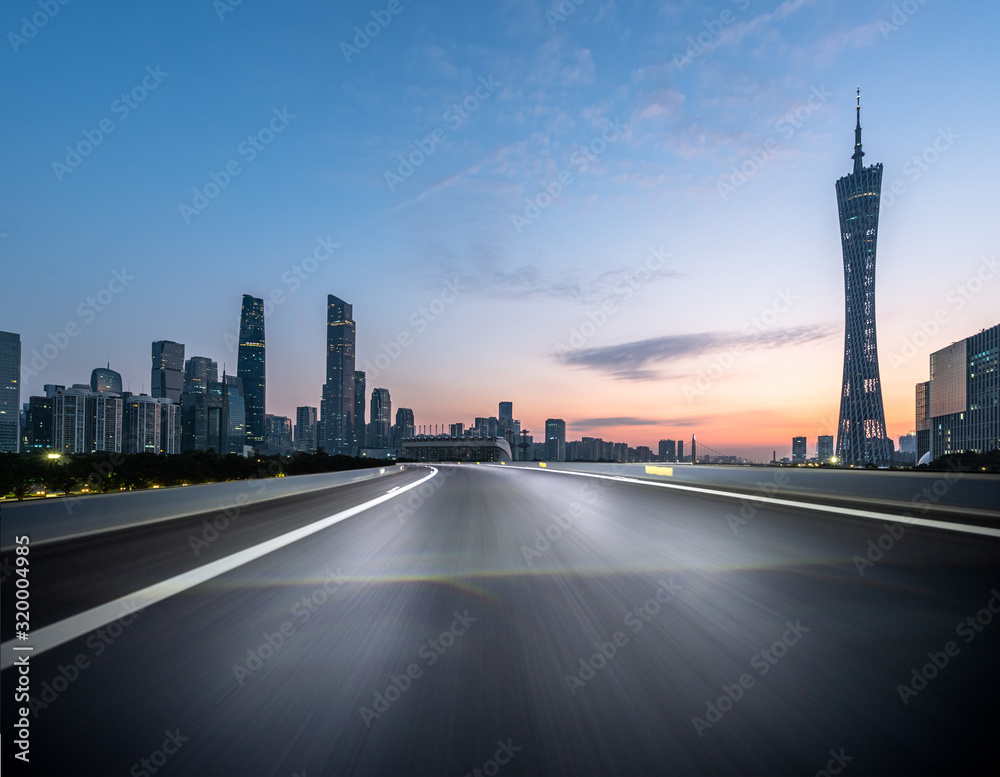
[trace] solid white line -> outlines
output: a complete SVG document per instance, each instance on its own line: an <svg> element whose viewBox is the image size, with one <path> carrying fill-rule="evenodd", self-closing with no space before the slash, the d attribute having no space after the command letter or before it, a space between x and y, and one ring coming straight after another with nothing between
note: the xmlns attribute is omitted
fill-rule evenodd
<svg viewBox="0 0 1000 777"><path fill-rule="evenodd" d="M30 643L37 655L90 632L115 620L161 601L239 567L396 497L422 484L436 475L439 471L432 466L430 474L393 492L381 496L210 563L183 573L39 629L30 631ZM14 664L13 648L20 645L14 639L0 645L0 669L6 669Z"/></svg>
<svg viewBox="0 0 1000 777"><path fill-rule="evenodd" d="M701 493L735 499L746 499L784 507L790 507L847 516L887 522L894 520L906 524L991 537L1000 538L1000 529L976 525L947 522L890 513L882 513L764 496L647 480L617 475L610 475L528 467L513 467L513 469L588 477Z"/></svg>

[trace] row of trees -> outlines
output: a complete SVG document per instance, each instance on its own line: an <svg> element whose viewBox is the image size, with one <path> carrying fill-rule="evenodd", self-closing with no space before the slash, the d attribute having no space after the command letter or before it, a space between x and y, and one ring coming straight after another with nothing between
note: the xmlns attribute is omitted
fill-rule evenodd
<svg viewBox="0 0 1000 777"><path fill-rule="evenodd" d="M195 451L178 455L166 456L151 454L124 455L117 453L82 454L49 459L45 454L0 454L0 497L13 495L19 500L34 493L68 493L87 489L92 492L106 493L112 491L174 486L180 485L330 472L384 466L386 461L338 455L331 456L322 451L310 454L248 458L233 454L223 455L210 451Z"/></svg>
<svg viewBox="0 0 1000 777"><path fill-rule="evenodd" d="M925 468L937 471L981 472L983 471L995 473L1000 472L1000 448L995 450L982 453L977 453L970 451L945 455L934 460L928 465L923 465L915 468L919 471Z"/></svg>

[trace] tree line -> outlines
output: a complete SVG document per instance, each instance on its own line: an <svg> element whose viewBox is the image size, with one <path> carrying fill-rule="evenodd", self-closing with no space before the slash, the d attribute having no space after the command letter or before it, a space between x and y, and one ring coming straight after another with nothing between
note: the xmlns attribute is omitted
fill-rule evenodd
<svg viewBox="0 0 1000 777"><path fill-rule="evenodd" d="M35 453L26 454L0 453L0 498L13 495L19 500L41 493L70 493L85 490L98 493L128 490L320 473L385 466L386 460L327 454L321 450L315 453L297 453L289 455L246 457L234 454L220 454L213 451L193 451L175 455L103 453L67 455L54 459Z"/></svg>

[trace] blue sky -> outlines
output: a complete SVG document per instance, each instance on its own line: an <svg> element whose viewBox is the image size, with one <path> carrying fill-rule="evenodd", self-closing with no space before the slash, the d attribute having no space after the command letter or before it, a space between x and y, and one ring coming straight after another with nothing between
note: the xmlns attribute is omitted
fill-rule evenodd
<svg viewBox="0 0 1000 777"><path fill-rule="evenodd" d="M50 383L86 382L91 369L109 360L135 392L149 385L149 342L168 338L235 368L234 336L243 292L279 300L268 314L268 412L292 416L296 405L318 405L323 374L325 298L330 292L354 304L360 369L369 361L395 404L414 408L418 424L446 423L494 413L503 398L532 430L550 416L566 418L571 439L587 434L646 445L695 433L718 450L760 456L790 448L790 435L831 433L842 367L843 293L834 181L851 170L855 88L862 86L865 162L885 164L878 275L879 344L889 431L895 437L913 428L913 383L926 378L928 353L997 322L1000 283L989 261L997 256L998 4L991 2L611 2L386 3L168 2L18 2L0 13L3 120L0 202L0 328L21 333L26 362L54 336L67 345L24 383L23 399ZM315 260L317 247L337 243L329 258Z"/></svg>

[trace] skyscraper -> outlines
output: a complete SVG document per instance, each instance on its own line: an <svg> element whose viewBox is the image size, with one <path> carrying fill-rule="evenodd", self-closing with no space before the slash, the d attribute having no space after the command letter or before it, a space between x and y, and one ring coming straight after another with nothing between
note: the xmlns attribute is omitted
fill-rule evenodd
<svg viewBox="0 0 1000 777"><path fill-rule="evenodd" d="M676 441L671 439L659 440L658 453L659 461L664 462L672 462L676 461Z"/></svg>
<svg viewBox="0 0 1000 777"><path fill-rule="evenodd" d="M398 408L396 413L393 431L394 441L394 447L401 452L402 444L402 440L415 437L415 423L413 410L409 408Z"/></svg>
<svg viewBox="0 0 1000 777"><path fill-rule="evenodd" d="M109 368L97 368L92 371L91 380L91 390L96 393L109 393L122 394L122 379L120 374Z"/></svg>
<svg viewBox="0 0 1000 777"><path fill-rule="evenodd" d="M819 435L817 441L817 458L820 463L829 463L833 457L834 453L834 444L832 435Z"/></svg>
<svg viewBox="0 0 1000 777"><path fill-rule="evenodd" d="M510 427L513 423L513 414L512 407L513 403L509 401L503 401L499 403L499 421L506 427Z"/></svg>
<svg viewBox="0 0 1000 777"><path fill-rule="evenodd" d="M391 405L389 391L384 388L374 388L371 395L370 432L369 448L384 449L392 447L392 434Z"/></svg>
<svg viewBox="0 0 1000 777"><path fill-rule="evenodd" d="M0 452L18 452L20 447L20 391L21 345L19 333L0 332Z"/></svg>
<svg viewBox="0 0 1000 777"><path fill-rule="evenodd" d="M930 451L930 380L916 384L915 390L915 421L916 443L916 458L918 462L924 455Z"/></svg>
<svg viewBox="0 0 1000 777"><path fill-rule="evenodd" d="M244 445L248 445L246 402L242 377L224 374L220 387L222 401L218 451L222 453L232 453L242 455ZM262 439L258 446L264 444Z"/></svg>
<svg viewBox="0 0 1000 777"><path fill-rule="evenodd" d="M265 328L263 300L244 293L242 304L238 353L237 375L242 381L242 395L245 406L246 422L246 444L256 447L263 445L265 433L264 417L265 413Z"/></svg>
<svg viewBox="0 0 1000 777"><path fill-rule="evenodd" d="M207 357L194 356L188 359L185 365L184 393L201 394L207 393L209 382L218 382L218 371L217 362Z"/></svg>
<svg viewBox="0 0 1000 777"><path fill-rule="evenodd" d="M792 442L792 458L793 462L804 462L807 457L807 438L803 436L798 437L793 437Z"/></svg>
<svg viewBox="0 0 1000 777"><path fill-rule="evenodd" d="M72 454L92 452L93 425L88 423L87 400L92 393L88 385L77 384L68 389L58 389L53 396L53 450L59 453Z"/></svg>
<svg viewBox="0 0 1000 777"><path fill-rule="evenodd" d="M859 88L852 173L839 179L836 184L845 277L845 334L843 379L838 429L837 454L842 463L888 465L891 461L885 421L877 352L875 297L875 262L881 186L883 168L881 163L864 168L861 135Z"/></svg>
<svg viewBox="0 0 1000 777"><path fill-rule="evenodd" d="M292 423L290 418L268 414L265 417L265 444L271 446L283 449L291 449L292 445Z"/></svg>
<svg viewBox="0 0 1000 777"><path fill-rule="evenodd" d="M352 306L333 295L328 295L327 312L327 350L326 379L322 394L321 414L325 437L322 444L328 454L350 454L353 445L356 326L352 318L353 313Z"/></svg>
<svg viewBox="0 0 1000 777"><path fill-rule="evenodd" d="M546 455L546 460L556 462L566 460L565 444L566 442L566 425L564 419L547 419L545 423Z"/></svg>
<svg viewBox="0 0 1000 777"><path fill-rule="evenodd" d="M150 395L155 398L167 397L179 404L184 384L184 345L171 341L154 341L152 345L152 362Z"/></svg>
<svg viewBox="0 0 1000 777"><path fill-rule="evenodd" d="M1000 449L1000 324L999 324L930 354L930 379L927 391L929 430L929 447L932 460L945 455L970 451L981 453ZM918 450L920 434L918 430Z"/></svg>
<svg viewBox="0 0 1000 777"><path fill-rule="evenodd" d="M53 438L53 398L34 396L29 399L25 433L26 451L46 452L52 450Z"/></svg>
<svg viewBox="0 0 1000 777"><path fill-rule="evenodd" d="M127 398L124 403L122 442L122 452L126 454L148 453L157 454L161 453L163 426L163 414L161 408L161 399L144 395L134 395Z"/></svg>
<svg viewBox="0 0 1000 777"><path fill-rule="evenodd" d="M358 451L367 445L365 417L366 373L362 371L354 371L354 395L353 444Z"/></svg>
<svg viewBox="0 0 1000 777"><path fill-rule="evenodd" d="M301 406L296 408L296 422L294 431L295 449L307 453L315 452L317 445L317 408L308 406Z"/></svg>

